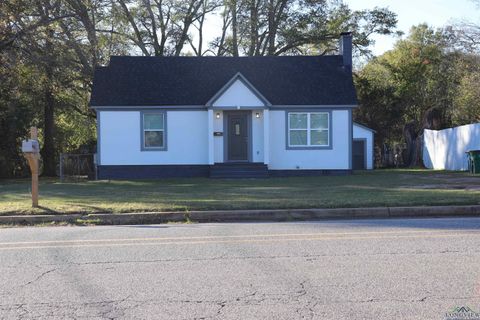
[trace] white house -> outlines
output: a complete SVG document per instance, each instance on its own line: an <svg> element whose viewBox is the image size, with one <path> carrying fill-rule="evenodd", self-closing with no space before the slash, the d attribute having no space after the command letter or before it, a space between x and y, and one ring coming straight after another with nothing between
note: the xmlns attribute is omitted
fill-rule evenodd
<svg viewBox="0 0 480 320"><path fill-rule="evenodd" d="M96 68L90 105L97 113L98 136L97 157L98 178L103 179L126 178L148 178L188 176L235 177L260 177L294 175L349 174L353 168L352 144L356 141L365 149L363 162L357 158L360 168L372 168L373 132L352 122L352 110L358 106L351 71L351 34L343 34L340 43L340 55L323 56L239 57L112 57L109 66Z"/></svg>

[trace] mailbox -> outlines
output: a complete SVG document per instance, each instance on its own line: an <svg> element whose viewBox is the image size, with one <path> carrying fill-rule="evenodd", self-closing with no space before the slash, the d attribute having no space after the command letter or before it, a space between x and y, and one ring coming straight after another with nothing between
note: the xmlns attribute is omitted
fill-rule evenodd
<svg viewBox="0 0 480 320"><path fill-rule="evenodd" d="M22 152L27 153L38 153L39 151L39 144L37 140L29 139L27 140L23 140L22 143Z"/></svg>

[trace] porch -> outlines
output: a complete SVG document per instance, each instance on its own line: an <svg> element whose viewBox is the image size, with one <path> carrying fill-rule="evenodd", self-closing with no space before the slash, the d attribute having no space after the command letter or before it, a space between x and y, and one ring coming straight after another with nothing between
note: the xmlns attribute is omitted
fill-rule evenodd
<svg viewBox="0 0 480 320"><path fill-rule="evenodd" d="M232 164L231 168L238 169L240 164L261 164L268 170L269 156L269 109L259 108L250 108L226 109L212 108L208 110L208 165L213 166L219 164ZM246 166L242 171L248 171L251 167ZM228 166L224 166L221 168L228 168Z"/></svg>

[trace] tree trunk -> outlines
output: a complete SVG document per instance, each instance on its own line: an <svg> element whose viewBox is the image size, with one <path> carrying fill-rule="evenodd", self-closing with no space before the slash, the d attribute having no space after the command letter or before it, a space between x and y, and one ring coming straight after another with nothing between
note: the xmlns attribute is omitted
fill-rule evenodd
<svg viewBox="0 0 480 320"><path fill-rule="evenodd" d="M423 118L422 125L419 133L418 134L415 128L417 127L416 122L411 122L406 124L404 128L404 133L405 141L407 145L407 157L406 165L409 167L425 167L423 160L423 133L425 129L438 130L443 127L442 114L440 110L434 107L425 111Z"/></svg>
<svg viewBox="0 0 480 320"><path fill-rule="evenodd" d="M45 71L46 75L44 103L44 138L42 151L43 167L43 176L56 176L55 144L54 143L54 116L55 102L53 90L53 61L51 54L52 54L53 46L50 39L53 38L53 30L49 30L45 48L48 56L45 62Z"/></svg>
<svg viewBox="0 0 480 320"><path fill-rule="evenodd" d="M232 42L233 42L232 46L233 52L233 56L237 57L239 56L238 41L238 37L237 32L238 28L237 19L237 0L231 0L231 4L232 24Z"/></svg>
<svg viewBox="0 0 480 320"><path fill-rule="evenodd" d="M128 20L135 34L135 39L133 39L135 43L141 50L145 56L150 56L150 54L143 40L142 34L139 29L130 10L124 1L125 0L118 0L119 3L122 8L127 20Z"/></svg>
<svg viewBox="0 0 480 320"><path fill-rule="evenodd" d="M206 2L203 2L203 10L202 14L199 19L198 34L198 43L197 56L202 56L203 54L203 28L206 12L205 14L206 6Z"/></svg>
<svg viewBox="0 0 480 320"><path fill-rule="evenodd" d="M418 155L417 154L417 141L418 135L416 131L416 123L417 122L413 121L406 124L403 131L404 137L406 144L406 156L405 163L407 167L413 167L418 166L417 159Z"/></svg>
<svg viewBox="0 0 480 320"><path fill-rule="evenodd" d="M197 0L191 0L187 11L183 20L183 26L180 37L175 47L175 56L179 56L180 55L184 45L187 41L188 37L188 32L196 16L198 11L202 4L202 2Z"/></svg>
<svg viewBox="0 0 480 320"><path fill-rule="evenodd" d="M257 7L256 0L250 0L250 5L249 3L250 9L250 41L248 55L252 57L255 53L257 48L258 36L258 12Z"/></svg>
<svg viewBox="0 0 480 320"><path fill-rule="evenodd" d="M268 46L267 55L274 55L275 51L276 26L275 25L275 9L274 0L270 0L269 2L268 15Z"/></svg>
<svg viewBox="0 0 480 320"><path fill-rule="evenodd" d="M224 10L223 17L222 29L222 33L219 41L216 55L218 56L222 56L224 55L226 51L225 44L226 34L229 26L231 22L230 17L231 11L230 13L230 9L227 5Z"/></svg>

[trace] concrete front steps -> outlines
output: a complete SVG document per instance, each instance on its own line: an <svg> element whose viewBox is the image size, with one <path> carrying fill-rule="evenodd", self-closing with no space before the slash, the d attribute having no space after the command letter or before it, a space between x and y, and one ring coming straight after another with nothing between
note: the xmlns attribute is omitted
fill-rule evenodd
<svg viewBox="0 0 480 320"><path fill-rule="evenodd" d="M269 174L267 165L261 163L239 162L233 162L231 163L217 163L211 166L210 167L210 177L213 178L268 178Z"/></svg>

